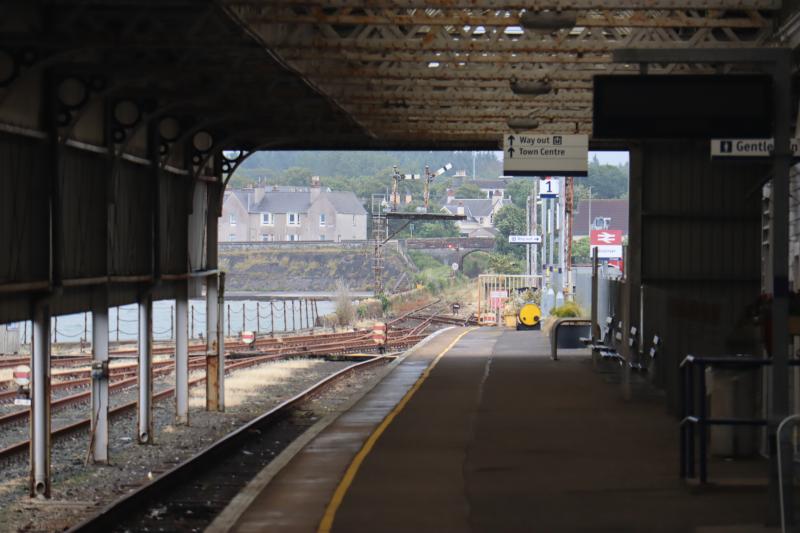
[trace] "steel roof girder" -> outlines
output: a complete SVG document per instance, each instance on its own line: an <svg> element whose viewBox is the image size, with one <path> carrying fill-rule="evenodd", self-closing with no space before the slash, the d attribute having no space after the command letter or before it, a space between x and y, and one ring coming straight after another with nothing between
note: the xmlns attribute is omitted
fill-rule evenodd
<svg viewBox="0 0 800 533"><path fill-rule="evenodd" d="M595 9L599 10L610 9L635 10L670 9L734 9L747 10L754 9L772 11L779 10L782 6L782 0L481 0L477 7L484 9L505 10L531 9L536 10ZM224 0L225 5L242 12L252 12L256 10L278 6L317 6L327 8L360 8L364 6L375 9L476 9L476 0L295 0Z"/></svg>

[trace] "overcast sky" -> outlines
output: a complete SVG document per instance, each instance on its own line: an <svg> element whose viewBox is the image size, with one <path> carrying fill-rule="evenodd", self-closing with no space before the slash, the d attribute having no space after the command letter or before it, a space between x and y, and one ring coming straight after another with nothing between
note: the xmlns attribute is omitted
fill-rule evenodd
<svg viewBox="0 0 800 533"><path fill-rule="evenodd" d="M627 151L616 152L614 151L589 151L589 157L590 161L595 155L601 164L620 165L627 163L629 155Z"/></svg>

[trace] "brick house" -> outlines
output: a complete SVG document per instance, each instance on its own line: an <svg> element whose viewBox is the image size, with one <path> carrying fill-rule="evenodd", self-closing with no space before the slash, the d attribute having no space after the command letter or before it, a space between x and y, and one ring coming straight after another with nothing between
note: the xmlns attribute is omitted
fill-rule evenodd
<svg viewBox="0 0 800 533"><path fill-rule="evenodd" d="M310 187L283 187L271 186L227 190L223 202L223 210L218 229L219 241L324 241L365 240L367 236L367 212L353 192L334 191L321 187L317 178Z"/></svg>

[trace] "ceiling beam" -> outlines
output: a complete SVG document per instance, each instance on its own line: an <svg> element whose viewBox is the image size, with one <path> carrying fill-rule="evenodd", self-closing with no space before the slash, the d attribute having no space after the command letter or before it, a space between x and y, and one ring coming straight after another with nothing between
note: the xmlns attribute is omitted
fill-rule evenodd
<svg viewBox="0 0 800 533"><path fill-rule="evenodd" d="M298 13L290 8L264 10L260 14L248 9L240 9L240 14L248 23L273 25L282 24L316 24L362 26L370 25L484 27L518 28L521 33L520 14L525 10L483 12L480 8L468 11L460 9L415 10L401 14L394 10L384 10L368 14L332 13L315 6L307 13ZM659 11L639 11L627 10L620 13L585 12L577 18L575 27L675 28L757 28L769 26L770 21L760 15L758 11L752 10L744 16L720 11L717 16L699 15L693 10L678 10L665 14Z"/></svg>
<svg viewBox="0 0 800 533"><path fill-rule="evenodd" d="M481 0L479 4L474 0L225 0L226 6L238 8L256 8L268 6L314 6L330 8L335 7L381 9L475 9L476 5L482 9L514 10L525 9L533 10L602 9L642 10L665 9L731 9L748 10L752 9L776 11L782 8L782 0Z"/></svg>

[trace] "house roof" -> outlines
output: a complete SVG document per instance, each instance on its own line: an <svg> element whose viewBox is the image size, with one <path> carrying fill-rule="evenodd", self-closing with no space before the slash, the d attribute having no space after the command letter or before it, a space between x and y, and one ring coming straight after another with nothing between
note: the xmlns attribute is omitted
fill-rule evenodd
<svg viewBox="0 0 800 533"><path fill-rule="evenodd" d="M588 200L581 200L574 215L574 223L573 236L588 236L590 222L598 217L607 217L611 219L609 223L609 229L614 230L621 230L625 236L628 234L628 227L629 203L627 199L592 199L590 208Z"/></svg>
<svg viewBox="0 0 800 533"><path fill-rule="evenodd" d="M255 205L250 205L250 212L257 213L304 213L308 212L312 202L310 190L299 192L289 192L275 191L268 189L259 203ZM327 198L336 212L344 214L366 214L366 211L353 192L345 191L330 192L323 188L320 192L320 198Z"/></svg>
<svg viewBox="0 0 800 533"><path fill-rule="evenodd" d="M347 191L337 191L333 192L323 192L322 196L328 199L337 213L354 214L367 214L367 212L354 193Z"/></svg>
<svg viewBox="0 0 800 533"><path fill-rule="evenodd" d="M469 218L475 219L478 217L483 217L490 216L493 211L493 201L489 199L455 199L450 203L446 204L443 208L453 214L458 214L458 207L464 207L464 214Z"/></svg>
<svg viewBox="0 0 800 533"><path fill-rule="evenodd" d="M306 192L279 192L267 191L261 201L256 205L251 207L251 211L262 213L266 212L275 213L303 213L307 212L310 205L310 195Z"/></svg>
<svg viewBox="0 0 800 533"><path fill-rule="evenodd" d="M235 196L239 201L246 210L252 202L252 197L253 193L252 190L244 189L229 189L226 193L226 199L231 195Z"/></svg>
<svg viewBox="0 0 800 533"><path fill-rule="evenodd" d="M499 189L504 190L508 185L508 180L498 178L494 179L477 179L469 181L465 181L465 183L470 183L475 185L481 189Z"/></svg>

